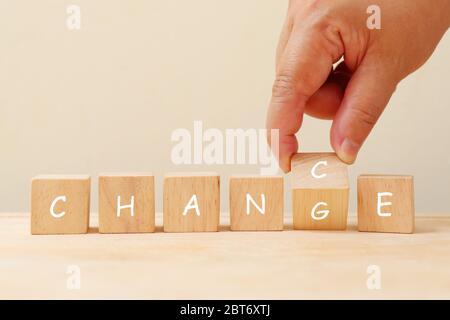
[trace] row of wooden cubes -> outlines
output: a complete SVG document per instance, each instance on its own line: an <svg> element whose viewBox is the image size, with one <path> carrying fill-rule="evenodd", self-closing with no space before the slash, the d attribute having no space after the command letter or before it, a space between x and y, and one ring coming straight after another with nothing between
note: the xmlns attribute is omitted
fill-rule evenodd
<svg viewBox="0 0 450 320"><path fill-rule="evenodd" d="M307 230L345 230L347 225L349 191L347 166L331 153L302 153L292 157L292 177L293 223L294 229ZM57 176L36 176L32 181L31 214L31 234L62 234L87 233L89 224L90 198L90 176ZM150 174L104 174L99 176L99 233L136 233L155 232L155 195L154 176ZM164 181L163 204L164 232L199 232L218 231L220 216L220 176L213 173L183 173L166 175ZM414 201L413 180L411 176L363 175L358 177L358 229L362 231L412 233L414 228ZM260 231L283 230L284 203L283 176L236 176L229 179L230 229L236 231Z"/></svg>

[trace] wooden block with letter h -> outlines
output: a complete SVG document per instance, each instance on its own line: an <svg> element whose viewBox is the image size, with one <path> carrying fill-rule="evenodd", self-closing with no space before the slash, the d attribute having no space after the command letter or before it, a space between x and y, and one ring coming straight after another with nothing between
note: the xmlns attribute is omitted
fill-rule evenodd
<svg viewBox="0 0 450 320"><path fill-rule="evenodd" d="M230 178L230 228L234 231L262 231L283 230L283 210L284 194L283 190L284 186L283 178L276 176L236 176Z"/></svg>
<svg viewBox="0 0 450 320"><path fill-rule="evenodd" d="M139 233L154 232L155 228L155 222L154 177L152 174L104 174L99 176L99 233Z"/></svg>
<svg viewBox="0 0 450 320"><path fill-rule="evenodd" d="M218 174L212 173L177 173L165 175L164 185L163 206L164 232L214 232L218 231L220 216L220 178Z"/></svg>
<svg viewBox="0 0 450 320"><path fill-rule="evenodd" d="M340 160L334 153L300 153L293 156L291 162L292 173L293 221L294 229L315 230L345 230L347 226L348 206L349 191L347 165Z"/></svg>
<svg viewBox="0 0 450 320"><path fill-rule="evenodd" d="M90 200L90 177L86 175L41 175L32 179L31 194L31 234L79 234L88 232L89 222Z"/></svg>
<svg viewBox="0 0 450 320"><path fill-rule="evenodd" d="M378 175L360 175L357 184L358 194L358 230L368 232L414 233L414 217L415 213L414 204L414 182L412 176Z"/></svg>

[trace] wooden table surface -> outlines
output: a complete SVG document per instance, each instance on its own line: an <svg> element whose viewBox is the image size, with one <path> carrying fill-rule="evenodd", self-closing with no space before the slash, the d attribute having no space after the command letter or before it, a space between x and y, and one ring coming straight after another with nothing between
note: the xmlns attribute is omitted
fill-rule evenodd
<svg viewBox="0 0 450 320"><path fill-rule="evenodd" d="M228 227L224 226L219 233L166 234L160 231L152 234L99 235L94 227L88 235L46 236L31 236L29 214L0 214L0 299L21 298L50 298L73 299L79 298L218 299L287 299L322 298L329 299L366 298L370 299L391 298L450 299L450 215L421 216L416 219L416 233L411 235L368 233L356 232L355 219L350 219L349 231L341 232L315 231L293 231L290 224L284 232L230 232ZM368 290L366 283L368 278L367 269L369 265L378 265L381 271L381 290ZM68 290L66 283L69 276L67 270L71 265L79 266L81 283L80 290Z"/></svg>

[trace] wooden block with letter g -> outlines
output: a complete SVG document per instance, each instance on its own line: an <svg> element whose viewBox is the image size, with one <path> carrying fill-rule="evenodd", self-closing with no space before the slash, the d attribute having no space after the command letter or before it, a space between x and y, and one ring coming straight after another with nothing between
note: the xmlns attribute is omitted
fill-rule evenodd
<svg viewBox="0 0 450 320"><path fill-rule="evenodd" d="M358 191L358 231L375 232L408 233L414 233L414 218L415 214L414 203L414 182L412 176L389 175L362 175L358 177L357 187Z"/></svg>
<svg viewBox="0 0 450 320"><path fill-rule="evenodd" d="M32 179L31 194L31 234L35 235L40 234L80 234L88 232L89 222L90 200L90 177L86 175L41 175Z"/></svg>
<svg viewBox="0 0 450 320"><path fill-rule="evenodd" d="M236 231L262 231L283 230L283 215L284 191L283 193L284 183L283 178L278 176L235 176L230 178L230 222L231 230Z"/></svg>
<svg viewBox="0 0 450 320"><path fill-rule="evenodd" d="M347 226L348 206L349 191L347 165L340 160L334 153L300 153L294 155L291 160L293 199L293 221L294 229L313 230L345 230Z"/></svg>
<svg viewBox="0 0 450 320"><path fill-rule="evenodd" d="M165 175L164 185L163 208L164 232L214 232L218 231L220 215L220 178L218 174L212 173L174 173Z"/></svg>
<svg viewBox="0 0 450 320"><path fill-rule="evenodd" d="M154 232L155 228L155 205L154 176L151 174L103 174L99 176L99 233L145 233Z"/></svg>

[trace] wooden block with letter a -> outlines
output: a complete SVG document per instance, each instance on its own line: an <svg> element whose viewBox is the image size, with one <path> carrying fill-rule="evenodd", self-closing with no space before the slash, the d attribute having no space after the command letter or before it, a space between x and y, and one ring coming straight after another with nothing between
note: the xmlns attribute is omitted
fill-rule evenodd
<svg viewBox="0 0 450 320"><path fill-rule="evenodd" d="M31 234L35 235L40 234L80 234L88 232L89 222L90 200L90 177L87 175L40 175L32 179L31 194Z"/></svg>
<svg viewBox="0 0 450 320"><path fill-rule="evenodd" d="M340 160L334 153L300 153L294 155L291 160L292 175L293 221L294 229L317 230L345 230L347 226L348 206L349 191L347 165Z"/></svg>
<svg viewBox="0 0 450 320"><path fill-rule="evenodd" d="M283 193L284 183L283 178L278 176L235 176L230 178L230 226L232 231L262 231L283 230L283 215L284 191Z"/></svg>
<svg viewBox="0 0 450 320"><path fill-rule="evenodd" d="M164 232L214 232L218 231L220 215L220 178L218 174L212 173L174 173L165 175L164 185L163 208Z"/></svg>
<svg viewBox="0 0 450 320"><path fill-rule="evenodd" d="M414 203L414 182L412 176L389 175L362 175L358 177L357 187L358 191L358 231L375 232L410 233L414 233L414 218L415 214Z"/></svg>
<svg viewBox="0 0 450 320"><path fill-rule="evenodd" d="M103 174L99 176L99 233L145 233L154 232L155 228L155 199L154 176L151 174L114 174Z"/></svg>

